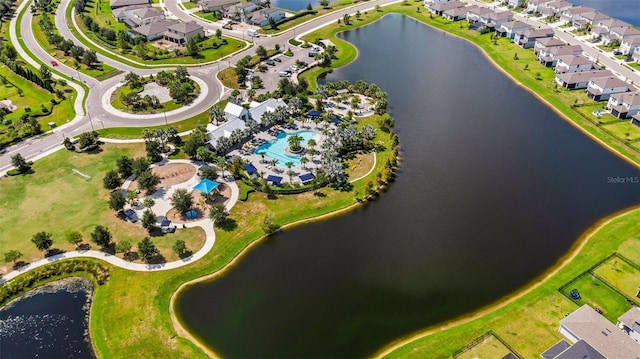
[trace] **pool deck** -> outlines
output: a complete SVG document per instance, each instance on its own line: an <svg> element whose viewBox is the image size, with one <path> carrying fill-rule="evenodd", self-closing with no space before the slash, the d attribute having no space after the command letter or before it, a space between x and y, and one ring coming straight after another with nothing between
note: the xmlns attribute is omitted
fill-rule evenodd
<svg viewBox="0 0 640 359"><path fill-rule="evenodd" d="M286 168L285 164L280 162L275 166L270 166L271 157L265 155L263 160L261 155L254 153L257 148L261 145L275 140L279 131L283 131L288 134L306 130L310 130L316 132L316 150L320 149L325 136L322 133L321 125L317 126L312 122L306 122L296 121L292 124L288 125L275 126L268 130L260 132L253 136L253 140L250 140L236 147L227 154L231 156L238 156L248 161L254 165L258 171L258 177L262 172L264 177L271 175L283 177L283 182L289 182L288 168ZM315 169L320 166L320 156L318 153L313 156L306 155L309 160L306 164L291 168L295 173L292 179L293 184L301 182L298 176L310 172L315 172Z"/></svg>

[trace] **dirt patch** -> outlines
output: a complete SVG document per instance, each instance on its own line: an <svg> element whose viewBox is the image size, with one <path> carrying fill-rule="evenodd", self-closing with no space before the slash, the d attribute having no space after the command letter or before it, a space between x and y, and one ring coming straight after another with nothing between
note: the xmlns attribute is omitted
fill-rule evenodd
<svg viewBox="0 0 640 359"><path fill-rule="evenodd" d="M193 177L196 173L196 169L193 165L185 163L171 163L154 167L151 169L152 173L156 175L160 178L160 182L157 186L157 188L165 188L185 182ZM135 191L138 187L137 181L133 181L128 187L128 191ZM142 191L138 197L144 197L145 195Z"/></svg>

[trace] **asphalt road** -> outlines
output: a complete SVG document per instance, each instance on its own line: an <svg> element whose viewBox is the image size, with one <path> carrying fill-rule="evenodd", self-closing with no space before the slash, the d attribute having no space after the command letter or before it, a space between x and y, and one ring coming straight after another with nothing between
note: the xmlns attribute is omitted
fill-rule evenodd
<svg viewBox="0 0 640 359"><path fill-rule="evenodd" d="M245 30L222 30L225 35L240 37L253 42L253 46L226 57L222 60L197 67L189 67L189 73L203 83L208 90L202 93L203 98L193 105L184 108L180 111L154 115L134 116L116 112L104 105L103 97L106 92L123 80L126 73L132 71L142 75L154 74L162 70L175 67L139 69L98 54L99 61L125 72L121 75L102 81L83 75L76 70L59 62L55 69L66 79L79 79L89 87L89 94L86 104L87 114L82 109L81 100L84 92L78 85L68 81L79 91L79 99L75 105L77 115L66 124L45 135L23 141L8 148L8 152L0 157L0 176L10 168L10 156L20 152L26 159L34 160L59 147L65 136L70 137L89 130L112 127L146 127L176 122L203 112L223 97L225 90L216 77L217 72L235 63L244 56L254 54L256 46L261 45L267 48L272 48L277 44L284 48L289 40L341 19L346 14L353 14L357 11L372 11L376 5L382 6L401 1L399 0L375 0L359 3L334 13L327 14L313 19L278 35L250 38L241 32ZM583 44L584 53L630 81L640 84L640 74L624 66L617 60L611 59L591 44L583 41L559 28L554 28L557 37L570 44ZM40 47L34 37L31 25L32 17L29 11L26 11L19 26L26 46L39 60L49 63L55 59ZM164 2L168 13L184 21L195 21L213 33L220 25L199 19L182 10L175 0ZM61 35L77 44L82 44L70 31L65 18L65 10L72 0L62 0L58 8L55 20L56 25ZM19 46L15 32L15 17L10 23L12 39L21 56L31 63L40 66ZM549 26L516 13L515 18L534 26ZM471 1L481 6L495 7L499 3L489 4ZM28 2L23 2L18 9L26 6Z"/></svg>

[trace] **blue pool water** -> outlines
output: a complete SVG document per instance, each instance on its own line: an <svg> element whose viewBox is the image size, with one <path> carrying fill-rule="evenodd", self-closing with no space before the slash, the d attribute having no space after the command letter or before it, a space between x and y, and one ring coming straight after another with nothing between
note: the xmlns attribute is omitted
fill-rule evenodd
<svg viewBox="0 0 640 359"><path fill-rule="evenodd" d="M277 166L283 168L287 162L292 162L294 163L293 167L297 167L301 165L300 156L290 155L285 152L285 151L288 146L288 138L294 135L300 135L303 139L301 145L305 146L308 140L316 137L316 132L306 130L288 134L282 132L278 134L275 140L269 143L262 145L255 150L255 154L260 154L260 152L264 151L266 156L278 160Z"/></svg>

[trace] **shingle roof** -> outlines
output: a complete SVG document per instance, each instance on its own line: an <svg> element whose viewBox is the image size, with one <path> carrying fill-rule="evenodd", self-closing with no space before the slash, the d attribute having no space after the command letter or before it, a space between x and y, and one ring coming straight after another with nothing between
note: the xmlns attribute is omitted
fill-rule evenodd
<svg viewBox="0 0 640 359"><path fill-rule="evenodd" d="M567 44L563 41L559 39L551 37L547 37L543 38L540 38L535 41L546 47L552 47L563 46Z"/></svg>
<svg viewBox="0 0 640 359"><path fill-rule="evenodd" d="M553 359L566 349L570 347L569 343L563 339L551 347L541 354L542 359Z"/></svg>
<svg viewBox="0 0 640 359"><path fill-rule="evenodd" d="M148 36L161 33L171 26L177 22L173 20L163 20L144 25L131 30L133 32L146 36Z"/></svg>
<svg viewBox="0 0 640 359"><path fill-rule="evenodd" d="M602 77L592 78L591 81L595 84L602 88L606 88L619 87L628 86L626 82L614 76L609 76L607 77Z"/></svg>
<svg viewBox="0 0 640 359"><path fill-rule="evenodd" d="M564 82L568 84L583 83L588 82L590 79L598 77L612 76L613 74L608 70L593 70L595 71L590 71L570 73L559 74L555 77L557 77Z"/></svg>
<svg viewBox="0 0 640 359"><path fill-rule="evenodd" d="M165 13L163 11L150 7L145 7L132 11L135 15L142 19L158 16L162 15Z"/></svg>
<svg viewBox="0 0 640 359"><path fill-rule="evenodd" d="M128 6L135 5L149 4L149 0L111 0L110 3L110 7L113 8Z"/></svg>
<svg viewBox="0 0 640 359"><path fill-rule="evenodd" d="M177 32L186 34L199 29L203 29L201 28L203 27L195 23L195 21L190 21L188 22L180 22L169 27L169 29L170 29Z"/></svg>
<svg viewBox="0 0 640 359"><path fill-rule="evenodd" d="M618 318L618 322L619 321L630 327L635 323L640 323L640 307L633 307L626 312L621 316ZM638 91L633 93L638 94Z"/></svg>
<svg viewBox="0 0 640 359"><path fill-rule="evenodd" d="M581 307L560 321L561 326L578 338L586 342L606 358L620 358L633 359L640 358L640 343L635 342L632 338L627 335L588 305L585 304Z"/></svg>
<svg viewBox="0 0 640 359"><path fill-rule="evenodd" d="M593 64L593 62L587 58L583 56L569 55L558 56L558 60L560 63L560 61L569 66L580 65Z"/></svg>
<svg viewBox="0 0 640 359"><path fill-rule="evenodd" d="M619 102L631 106L636 105L640 105L640 92L628 92L622 93L614 94L610 95ZM636 308L632 308L631 310L624 314L619 320L624 323L631 327L635 323L640 323L640 309ZM636 317L633 319L632 315L635 310ZM624 316L630 313L627 317ZM625 319L626 321L621 320Z"/></svg>
<svg viewBox="0 0 640 359"><path fill-rule="evenodd" d="M584 340L580 340L554 358L555 359L578 359L576 358L585 359L608 359L600 353L594 348L586 342Z"/></svg>

